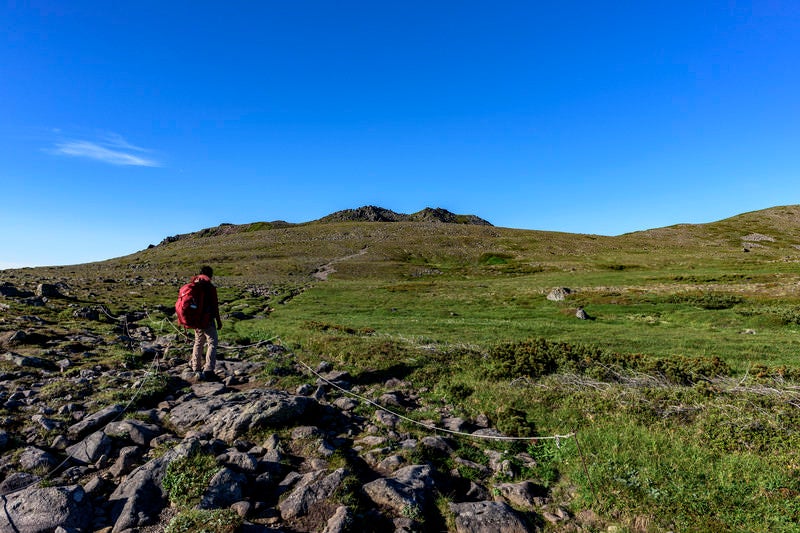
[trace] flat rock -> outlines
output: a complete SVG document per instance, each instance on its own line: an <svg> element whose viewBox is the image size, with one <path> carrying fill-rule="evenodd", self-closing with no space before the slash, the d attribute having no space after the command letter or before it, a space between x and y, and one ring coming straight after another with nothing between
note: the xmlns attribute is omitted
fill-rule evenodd
<svg viewBox="0 0 800 533"><path fill-rule="evenodd" d="M199 505L199 509L208 509L225 508L229 507L233 504L242 500L245 487L247 483L247 477L243 474L232 470L228 468L223 468L212 477Z"/></svg>
<svg viewBox="0 0 800 533"><path fill-rule="evenodd" d="M68 436L71 440L76 440L80 438L84 435L105 425L121 414L124 409L123 405L116 404L107 407L86 417L79 422L69 427L67 432Z"/></svg>
<svg viewBox="0 0 800 533"><path fill-rule="evenodd" d="M510 506L503 502L483 501L482 502L450 503L450 509L455 516L456 533L483 533L487 532L502 533L525 533L535 530L528 527L522 519Z"/></svg>
<svg viewBox="0 0 800 533"><path fill-rule="evenodd" d="M505 483L495 486L501 495L511 504L518 508L526 509L533 509L536 505L536 498L540 498L547 495L547 488L528 481L524 481L519 483Z"/></svg>
<svg viewBox="0 0 800 533"><path fill-rule="evenodd" d="M81 441L67 448L67 453L76 461L86 464L96 463L101 457L110 453L112 445L112 440L102 431L96 431Z"/></svg>
<svg viewBox="0 0 800 533"><path fill-rule="evenodd" d="M432 470L429 465L412 465L398 469L391 477L378 479L363 486L364 491L374 503L380 506L391 508L399 514L410 508L423 509L426 503L428 490L433 487Z"/></svg>
<svg viewBox="0 0 800 533"><path fill-rule="evenodd" d="M25 356L12 352L7 352L1 357L5 360L10 362L19 367L26 368L53 369L54 367L53 363L37 357L29 356Z"/></svg>
<svg viewBox="0 0 800 533"><path fill-rule="evenodd" d="M317 402L309 398L291 395L281 391L264 389L254 389L243 393L230 393L207 397L193 398L177 405L170 411L170 422L180 431L198 430L209 431L215 437L231 443L249 430L296 421Z"/></svg>
<svg viewBox="0 0 800 533"><path fill-rule="evenodd" d="M94 516L93 508L82 487L78 485L56 487L31 487L5 496L4 512L0 514L0 531L22 533L42 533L54 531L58 529L70 531L88 531Z"/></svg>
<svg viewBox="0 0 800 533"><path fill-rule="evenodd" d="M133 419L124 419L126 420L115 421L111 422L105 426L104 431L108 436L119 439L126 439L140 446L149 446L151 441L161 434L161 428L157 425Z"/></svg>
<svg viewBox="0 0 800 533"><path fill-rule="evenodd" d="M340 485L348 473L343 467L329 474L324 471L315 471L305 474L297 483L291 493L278 506L283 519L287 520L307 514L313 506L328 499Z"/></svg>

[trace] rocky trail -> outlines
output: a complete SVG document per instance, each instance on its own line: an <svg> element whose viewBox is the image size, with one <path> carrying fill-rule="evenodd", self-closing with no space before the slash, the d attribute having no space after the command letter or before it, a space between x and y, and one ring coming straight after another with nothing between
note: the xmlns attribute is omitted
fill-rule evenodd
<svg viewBox="0 0 800 533"><path fill-rule="evenodd" d="M35 291L5 282L0 291L0 532L68 532L245 531L249 532L442 531L474 532L595 531L603 524L593 511L569 512L569 494L553 495L544 483L527 475L536 461L525 452L510 452L486 439L458 437L449 432L500 437L487 416L468 421L452 415L452 405L427 405L410 382L394 377L367 384L323 361L310 368L280 345L266 342L245 346L229 346L221 352L215 381L200 381L185 368L189 345L176 330L155 328L147 312L127 311L115 317L95 306L83 306L63 299L63 288L39 284ZM397 415L422 410L434 414L417 426ZM289 373L297 379L292 391L275 388L276 377ZM187 467L202 458L209 459L211 467L206 478Z"/></svg>
<svg viewBox="0 0 800 533"><path fill-rule="evenodd" d="M338 258L323 265L318 268L311 274L313 278L322 281L326 281L330 275L336 272L335 267L337 263L343 262L363 255L367 252L367 248L362 248L358 253Z"/></svg>

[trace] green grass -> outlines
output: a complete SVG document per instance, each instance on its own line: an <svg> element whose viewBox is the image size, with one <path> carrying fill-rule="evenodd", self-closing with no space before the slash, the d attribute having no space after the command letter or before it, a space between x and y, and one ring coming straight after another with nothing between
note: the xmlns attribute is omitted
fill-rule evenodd
<svg viewBox="0 0 800 533"><path fill-rule="evenodd" d="M796 458L800 421L798 392L800 337L800 227L797 206L786 206L703 225L682 225L614 237L568 234L458 225L338 223L279 227L268 224L219 227L110 262L15 272L14 284L71 279L80 303L103 302L112 313L174 305L176 289L198 269L197 258L215 266L223 313L243 312L247 319L226 319L221 342L253 343L269 339L291 348L291 354L270 361L262 377L273 386L292 389L308 378L298 373L291 358L312 364L325 359L350 372L357 383L371 386L397 376L411 383L425 400L419 417L446 401L459 416L487 415L492 424L509 433L544 436L577 432L578 440L543 441L528 450L537 458L537 469L525 473L550 486L576 512L590 507L608 523L638 531L795 531L800 517L800 463ZM67 302L54 302L46 308L14 309L14 313L36 314L61 326L82 327L70 314ZM83 364L120 364L126 354L102 347ZM774 237L745 253L742 237L754 232ZM335 271L326 283L313 280L310 273L333 260ZM574 291L563 303L544 298L554 287L568 287ZM150 326L163 333L166 315L153 312ZM473 461L482 455L463 443L461 453ZM580 321L573 314L582 306L594 320ZM111 324L95 324L106 335L112 335ZM510 362L498 370L498 359L505 352ZM526 348L539 342L547 348L540 352ZM85 283L111 277L117 283ZM59 395L58 385L45 393ZM466 478L478 474L462 468Z"/></svg>
<svg viewBox="0 0 800 533"><path fill-rule="evenodd" d="M751 364L779 365L793 364L800 342L800 327L795 323L786 324L772 304L745 300L726 309L707 309L693 301L675 302L665 297L655 297L649 302L638 294L624 294L618 297L587 291L564 303L548 302L543 294L549 286L532 285L531 280L517 279L513 285L507 280L412 282L391 285L363 282L331 282L304 293L279 309L266 321L246 324L246 328L264 328L285 339L317 338L331 333L311 331L309 323L330 324L341 330L372 331L374 336L395 339L401 338L420 344L471 344L485 348L501 342L543 337L556 341L589 344L613 351L661 356L696 355L720 357L737 370L743 371ZM576 321L574 311L579 302L595 320ZM783 314L790 314L791 308L787 306Z"/></svg>
<svg viewBox="0 0 800 533"><path fill-rule="evenodd" d="M183 511L174 517L165 529L165 533L233 533L239 530L243 522L242 518L234 511L230 509L202 510L193 509Z"/></svg>

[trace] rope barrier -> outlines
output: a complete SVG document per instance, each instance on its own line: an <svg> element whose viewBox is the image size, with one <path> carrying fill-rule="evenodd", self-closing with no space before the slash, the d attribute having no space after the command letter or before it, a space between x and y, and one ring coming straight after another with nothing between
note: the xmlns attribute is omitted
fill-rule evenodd
<svg viewBox="0 0 800 533"><path fill-rule="evenodd" d="M531 441L554 440L559 448L561 439L575 438L576 433L560 434L549 436L525 437L517 437L498 435L490 435L476 434L452 430L421 422L387 408L365 397L345 389L335 383L328 380L321 375L295 356L296 361L318 378L328 384L342 392L387 412L399 418L432 431L436 431L463 437L482 439L505 441Z"/></svg>
<svg viewBox="0 0 800 533"><path fill-rule="evenodd" d="M340 391L359 400L385 411L401 419L430 430L467 438L496 440L501 441L528 441L533 442L553 440L557 448L561 448L561 440L571 438L575 440L576 448L594 500L599 502L578 437L577 431L573 431L567 434L558 434L549 436L527 437L516 437L492 435L486 435L462 432L423 423L391 410L363 396L347 390L322 376L295 355L295 360L312 374L319 379Z"/></svg>

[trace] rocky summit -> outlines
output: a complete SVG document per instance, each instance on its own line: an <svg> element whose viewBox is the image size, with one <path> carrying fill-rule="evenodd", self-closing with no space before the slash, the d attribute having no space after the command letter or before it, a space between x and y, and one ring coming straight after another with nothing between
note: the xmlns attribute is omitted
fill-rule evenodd
<svg viewBox="0 0 800 533"><path fill-rule="evenodd" d="M86 304L96 287L19 280L0 285L0 495L2 499L0 530L19 533L99 531L106 532L204 531L293 532L398 531L576 531L594 529L598 518L589 511L576 517L566 510L565 495L553 496L544 482L524 475L517 465L534 462L524 451L510 452L486 437L501 436L487 416L468 421L453 415L453 405L428 403L399 375L364 383L323 360L312 367L275 341L222 346L214 380L186 370L190 339L173 325L169 309L111 311L101 302ZM275 387L277 376L294 378L290 389ZM83 290L86 296L80 300L73 295Z"/></svg>

